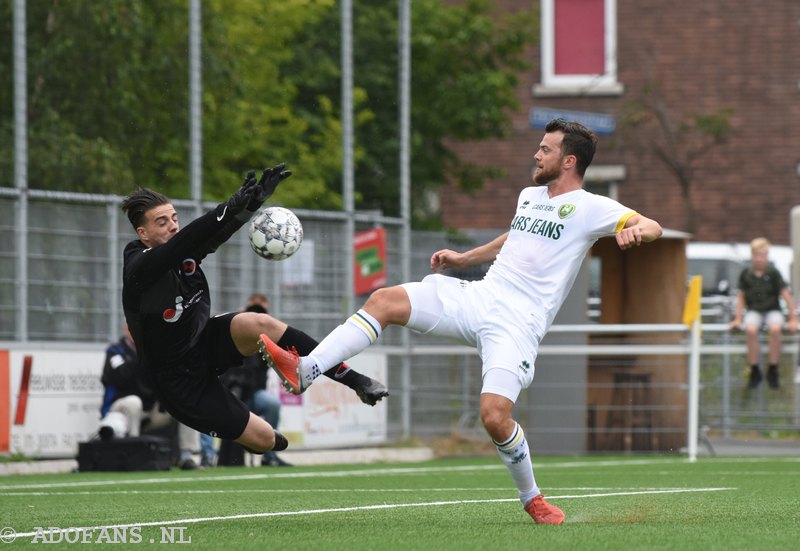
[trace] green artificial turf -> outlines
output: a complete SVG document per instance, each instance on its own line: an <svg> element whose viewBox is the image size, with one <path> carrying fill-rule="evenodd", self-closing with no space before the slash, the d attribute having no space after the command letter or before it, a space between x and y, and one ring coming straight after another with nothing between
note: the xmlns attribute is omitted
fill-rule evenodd
<svg viewBox="0 0 800 551"><path fill-rule="evenodd" d="M126 473L81 473L0 477L0 536L16 533L15 541L0 548L15 548L55 541L91 542L94 547L141 547L181 542L193 549L436 549L661 549L792 549L800 547L800 458L703 458L694 463L674 457L545 458L535 458L536 479L548 499L566 512L564 526L536 526L521 508L507 470L494 458L439 460L424 463L275 468L221 468L190 472ZM87 528L68 535L56 529Z"/></svg>

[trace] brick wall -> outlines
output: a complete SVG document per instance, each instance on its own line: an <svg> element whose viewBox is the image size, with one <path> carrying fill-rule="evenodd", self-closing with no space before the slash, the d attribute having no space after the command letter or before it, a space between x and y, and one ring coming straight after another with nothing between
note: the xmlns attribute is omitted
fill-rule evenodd
<svg viewBox="0 0 800 551"><path fill-rule="evenodd" d="M534 97L531 90L539 80L539 47L531 48L532 69L519 80L520 109L513 115L513 131L509 139L476 144L458 144L457 151L472 161L504 167L508 176L487 183L483 190L467 196L451 186L443 191L442 215L445 226L460 228L506 228L513 212L519 190L530 183L530 168L543 131L529 127L528 114L534 106L607 113L617 116L618 130L614 136L602 137L594 164L624 164L628 175L618 188L620 201L673 229L690 230L686 205L675 176L653 154L642 135L633 140L625 139L619 125L621 110L638 95L645 85L654 83L674 120L692 113L706 113L725 106L733 109L732 132L727 142L709 150L693 164L692 202L695 212L694 237L701 241L746 241L763 234L776 244L789 244L789 211L800 202L800 178L797 173L800 149L800 0L774 0L732 3L726 0L618 0L618 79L626 91L617 97ZM529 1L497 1L499 10L512 10L533 4Z"/></svg>

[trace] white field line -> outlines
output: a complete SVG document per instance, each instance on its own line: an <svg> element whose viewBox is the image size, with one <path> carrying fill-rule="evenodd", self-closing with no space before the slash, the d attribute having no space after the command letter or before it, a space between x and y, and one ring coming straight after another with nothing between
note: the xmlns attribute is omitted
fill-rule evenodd
<svg viewBox="0 0 800 551"><path fill-rule="evenodd" d="M553 468L589 468L595 466L613 467L616 466L624 466L684 464L690 463L687 458L676 458L672 459L646 459L595 461L577 461L554 463L543 463L540 467ZM790 463L800 462L800 457L715 457L711 458L700 458L698 462L719 464L724 463L762 463L767 462Z"/></svg>
<svg viewBox="0 0 800 551"><path fill-rule="evenodd" d="M377 469L361 469L357 470L289 472L203 476L203 473L179 477L171 476L137 479L117 479L29 484L14 484L0 485L0 491L10 491L24 489L34 489L110 486L211 481L259 480L268 479L321 478L329 478L350 476L401 475L418 475L442 472L506 471L505 467L499 462L492 465L479 465L428 467L404 467ZM660 465L666 466L689 463L686 458L668 458L664 459L629 459L621 460L556 462L536 464L534 468L537 472L542 469L608 467L616 467ZM726 463L763 463L766 458L710 458L700 460L717 464ZM769 462L800 462L800 457L783 457L781 458L768 458Z"/></svg>
<svg viewBox="0 0 800 551"><path fill-rule="evenodd" d="M456 466L438 467L420 467L326 471L289 472L246 474L204 476L200 475L193 475L180 477L170 476L139 479L117 479L29 484L11 485L0 485L0 490L33 489L64 487L85 487L109 485L129 485L211 481L263 480L268 479L323 478L330 478L354 476L421 475L442 472L467 472L497 470L505 472L505 466L499 460L497 464L489 465Z"/></svg>
<svg viewBox="0 0 800 551"><path fill-rule="evenodd" d="M416 507L427 507L470 504L514 502L519 501L515 498L506 498L502 499L460 500L397 504L388 504L294 511L286 511L192 518L111 525L102 525L86 527L75 527L59 529L47 528L48 534L57 533L71 533L139 527L155 526L183 525L200 523L243 519L322 514L360 511L383 510ZM737 488L694 488L663 490L640 491L579 495L548 496L548 499L572 499L596 497L697 492L729 491ZM38 531L15 533L16 538L37 536Z"/></svg>
<svg viewBox="0 0 800 551"><path fill-rule="evenodd" d="M513 489L509 486L503 487L461 487L439 488L344 488L337 489L327 488L301 489L233 489L203 490L182 490L180 494L265 494L320 493L419 493L454 492L462 491L471 492L485 492L496 491L506 493ZM174 494L175 490L113 490L109 491L97 490L80 490L76 491L38 491L0 492L0 496L11 497L102 495L163 495ZM563 487L561 488L550 488L550 491L592 491L653 490L657 491L666 490L680 490L684 488L662 488L584 487Z"/></svg>

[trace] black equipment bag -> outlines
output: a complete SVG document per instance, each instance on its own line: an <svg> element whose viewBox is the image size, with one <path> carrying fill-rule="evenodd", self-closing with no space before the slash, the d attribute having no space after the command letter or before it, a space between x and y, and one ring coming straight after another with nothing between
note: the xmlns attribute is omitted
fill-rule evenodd
<svg viewBox="0 0 800 551"><path fill-rule="evenodd" d="M108 440L95 440L79 443L78 452L78 468L80 472L93 471L144 471L169 470L170 466L171 447L169 439L157 436L145 435L146 436L119 438Z"/></svg>

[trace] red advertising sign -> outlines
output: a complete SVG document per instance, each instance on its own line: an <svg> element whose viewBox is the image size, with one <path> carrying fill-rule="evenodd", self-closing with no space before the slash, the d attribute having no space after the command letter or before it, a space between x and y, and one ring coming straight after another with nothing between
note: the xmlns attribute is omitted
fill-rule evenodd
<svg viewBox="0 0 800 551"><path fill-rule="evenodd" d="M357 233L354 239L355 256L354 263L354 286L356 295L363 295L386 285L387 281L386 272L386 236L384 228L375 228L370 230Z"/></svg>

